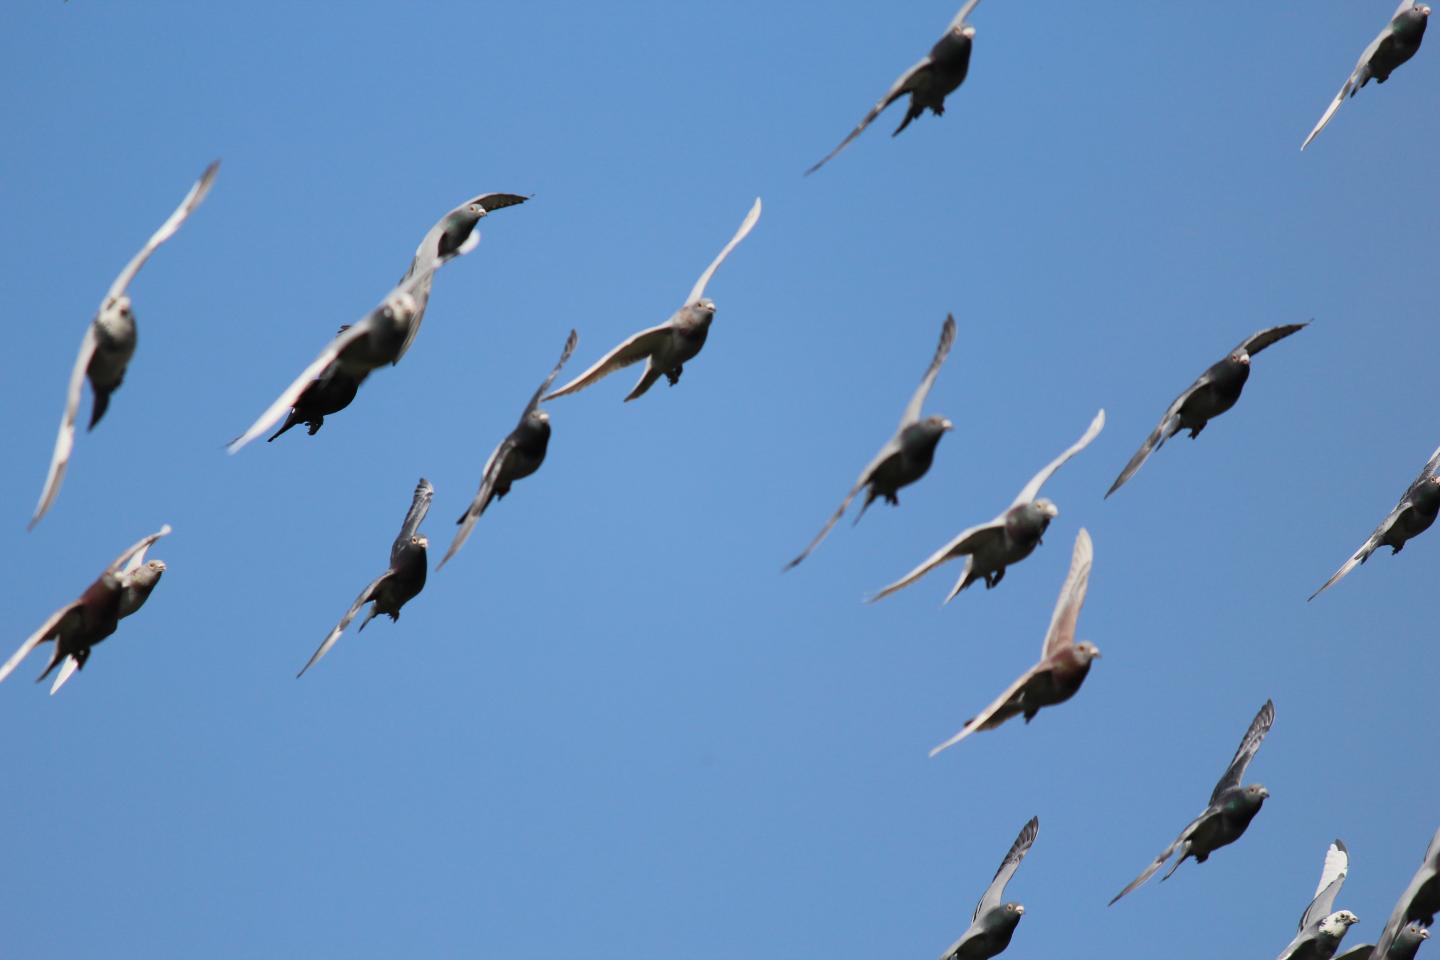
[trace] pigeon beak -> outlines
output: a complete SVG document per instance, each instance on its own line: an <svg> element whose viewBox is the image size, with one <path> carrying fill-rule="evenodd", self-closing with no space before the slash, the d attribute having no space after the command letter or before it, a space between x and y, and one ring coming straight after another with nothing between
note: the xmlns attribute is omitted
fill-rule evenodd
<svg viewBox="0 0 1440 960"><path fill-rule="evenodd" d="M1025 912L1025 909L1023 905L1016 905L1015 912L1019 915L1023 916Z"/></svg>
<svg viewBox="0 0 1440 960"><path fill-rule="evenodd" d="M941 428L946 431L953 430L954 426L953 422L948 419L942 419L941 424Z"/></svg>
<svg viewBox="0 0 1440 960"><path fill-rule="evenodd" d="M1262 798L1269 798L1270 794L1267 788L1261 787L1259 794Z"/></svg>
<svg viewBox="0 0 1440 960"><path fill-rule="evenodd" d="M1421 928L1419 932L1419 936L1421 940L1429 939L1430 935L1428 929ZM1424 8L1427 10L1429 8Z"/></svg>

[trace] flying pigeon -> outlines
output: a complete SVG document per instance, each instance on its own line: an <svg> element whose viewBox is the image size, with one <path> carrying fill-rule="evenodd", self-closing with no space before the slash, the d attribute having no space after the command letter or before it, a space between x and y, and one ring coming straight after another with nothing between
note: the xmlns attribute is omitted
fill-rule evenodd
<svg viewBox="0 0 1440 960"><path fill-rule="evenodd" d="M485 464L479 489L473 501L457 521L460 528L445 555L437 566L437 570L459 551L492 500L502 498L509 492L513 482L535 473L544 462L551 434L548 412L539 409L540 397L547 390L571 355L578 339L576 332L572 329L565 343L560 358L530 399L517 426L494 450Z"/></svg>
<svg viewBox="0 0 1440 960"><path fill-rule="evenodd" d="M1367 540L1309 599L1313 599L1345 576L1358 565L1364 563L1378 549L1384 546L1391 547L1393 555L1401 551L1408 540L1422 533L1432 525L1440 511L1440 477L1436 474L1440 466L1440 448L1436 449L1418 477L1411 483L1398 503Z"/></svg>
<svg viewBox="0 0 1440 960"><path fill-rule="evenodd" d="M301 392L284 423L266 442L272 442L295 426L302 423L306 425L308 435L313 436L323 425L325 416L337 413L349 405L357 395L359 387L369 375L369 370L354 375L345 372L338 360L332 362ZM342 325L337 335L343 334L350 325Z"/></svg>
<svg viewBox="0 0 1440 960"><path fill-rule="evenodd" d="M1347 909L1333 912L1333 905L1348 873L1348 851L1343 841L1337 839L1328 848L1315 895L1301 917L1297 934L1276 960L1331 960L1350 926L1358 922L1358 917Z"/></svg>
<svg viewBox="0 0 1440 960"><path fill-rule="evenodd" d="M891 104L908 94L911 100L904 118L892 135L896 136L928 108L937 116L943 116L945 99L963 83L968 72L975 29L965 21L980 0L967 0L944 34L925 57L900 76L884 96L834 150L806 171L807 175L813 173L838 154L864 131Z"/></svg>
<svg viewBox="0 0 1440 960"><path fill-rule="evenodd" d="M1189 430L1192 439L1198 436L1210 420L1229 410L1238 400L1250 373L1251 357L1272 344L1304 328L1308 323L1277 326L1258 332L1243 341L1223 359L1209 368L1168 407L1158 425L1127 464L1106 494L1107 498L1129 480L1164 442L1182 430Z"/></svg>
<svg viewBox="0 0 1440 960"><path fill-rule="evenodd" d="M1383 933L1375 949L1374 957L1388 960L1387 953L1397 942L1407 924L1418 922L1424 927L1432 926L1436 912L1440 914L1440 829L1430 841L1421 865L1402 894L1387 922Z"/></svg>
<svg viewBox="0 0 1440 960"><path fill-rule="evenodd" d="M1199 863L1204 863L1214 851L1240 838L1269 795L1265 787L1257 784L1241 787L1240 781L1273 723L1275 714L1273 703L1267 700L1252 722L1229 765L1212 792L1209 805L1142 873L1110 901L1110 906L1143 884L1158 871L1178 848L1179 856L1161 881L1168 879L1185 859L1192 857Z"/></svg>
<svg viewBox="0 0 1440 960"><path fill-rule="evenodd" d="M804 551L783 568L787 570L802 562L825 538L860 491L868 486L867 496L856 518L856 524L874 500L880 498L893 505L898 505L897 490L923 477L930 468L936 447L945 432L953 428L951 421L940 416L920 417L922 407L953 344L955 333L954 315L947 315L934 356L920 384L905 410L896 432L866 467L839 507Z"/></svg>
<svg viewBox="0 0 1440 960"><path fill-rule="evenodd" d="M1042 649L1042 659L1022 675L978 715L968 721L959 732L930 751L931 758L977 731L997 728L1010 718L1023 714L1027 724L1042 708L1065 702L1077 692L1088 674L1093 660L1101 655L1099 649L1089 641L1075 643L1077 620L1085 599L1093 557L1093 547L1088 533L1083 527L1077 536L1069 573L1062 587Z"/></svg>
<svg viewBox="0 0 1440 960"><path fill-rule="evenodd" d="M246 431L226 446L232 455L267 430L285 411L291 410L290 420L299 410L304 417L311 414L302 407L302 398L313 396L317 380L332 374L332 368L358 386L370 372L384 365L397 363L413 326L419 307L417 292L441 266L468 251L473 245L438 257L428 269L415 273L390 292L381 303L359 322L341 328L341 332Z"/></svg>
<svg viewBox="0 0 1440 960"><path fill-rule="evenodd" d="M705 288L719 266L754 227L761 213L761 201L758 197L739 229L697 281L683 306L665 323L633 335L572 381L542 399L547 401L576 392L627 366L646 360L645 372L626 398L627 402L644 394L663 374L672 387L679 382L684 364L696 356L704 345L715 310L715 302L703 296Z"/></svg>
<svg viewBox="0 0 1440 960"><path fill-rule="evenodd" d="M965 569L944 602L948 602L974 582L983 578L987 588L993 588L1003 579L1007 566L1027 558L1039 543L1052 518L1058 517L1058 509L1049 499L1037 497L1040 489L1056 470L1090 443L1104 427L1105 414L1102 408L1079 440L1046 466L1029 481L1005 512L988 523L965 530L906 575L869 598L869 602L877 601L914 582L946 561L962 556L966 557Z"/></svg>
<svg viewBox="0 0 1440 960"><path fill-rule="evenodd" d="M1428 930L1420 924L1412 922L1406 925L1391 943L1387 951L1383 956L1375 953L1375 944L1365 944L1355 947L1337 956L1334 960L1413 960L1421 944L1430 937Z"/></svg>
<svg viewBox="0 0 1440 960"><path fill-rule="evenodd" d="M1023 827L974 911L969 929L940 955L940 960L987 960L998 955L1008 947L1014 932L1024 913L1023 905L1012 902L1001 903L1006 887L1038 835L1038 817L1032 817Z"/></svg>
<svg viewBox="0 0 1440 960"><path fill-rule="evenodd" d="M161 560L145 561L145 554L154 543L172 531L167 523L158 531L135 543L114 560L77 600L56 611L0 668L1 682L41 643L54 639L56 643L51 659L37 681L43 680L59 665L61 669L51 689L52 696L88 660L92 648L115 632L119 620L138 611L148 599L167 567Z"/></svg>
<svg viewBox="0 0 1440 960"><path fill-rule="evenodd" d="M423 476L415 489L412 502L401 529L391 547L389 568L364 589L298 674L298 678L325 656L364 605L372 602L372 607L358 629L362 631L371 619L384 613L397 622L402 607L421 592L426 582L428 539L417 531L430 507L435 488Z"/></svg>
<svg viewBox="0 0 1440 960"><path fill-rule="evenodd" d="M126 291L140 269L158 247L171 238L207 195L219 166L218 160L209 165L176 209L113 281L95 317L85 332L67 389L66 401L44 487L28 528L32 530L44 516L58 495L73 449L76 420L84 379L89 379L93 392L92 414L87 429L93 429L106 412L111 394L120 387L138 340L135 316Z"/></svg>
<svg viewBox="0 0 1440 960"><path fill-rule="evenodd" d="M1363 52L1353 71L1315 126L1302 144L1302 152L1328 124L1347 96L1352 97L1373 78L1382 85L1394 70L1414 56L1422 42L1431 9L1428 5L1416 4L1411 0L1402 0L1390 22Z"/></svg>

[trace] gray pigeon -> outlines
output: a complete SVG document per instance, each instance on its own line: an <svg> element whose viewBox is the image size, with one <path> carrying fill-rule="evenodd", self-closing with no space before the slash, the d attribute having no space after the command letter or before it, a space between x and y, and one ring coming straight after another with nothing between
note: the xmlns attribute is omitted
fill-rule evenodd
<svg viewBox="0 0 1440 960"><path fill-rule="evenodd" d="M1422 4L1416 4L1411 0L1402 0L1390 22L1363 52L1355 68L1313 129L1302 144L1302 152L1327 125L1347 97L1352 97L1373 78L1382 85L1394 70L1407 61L1417 52L1422 42L1431 8Z"/></svg>
<svg viewBox="0 0 1440 960"><path fill-rule="evenodd" d="M1040 489L1056 470L1090 443L1104 427L1105 414L1102 408L1079 440L1046 466L1029 481L1005 512L988 523L965 530L906 575L869 598L868 602L877 601L907 586L946 561L962 556L966 557L965 567L955 586L945 599L947 603L976 580L984 579L987 589L996 586L1003 579L1007 566L1027 558L1038 545L1051 520L1058 515L1058 509L1050 500L1038 497Z"/></svg>
<svg viewBox="0 0 1440 960"><path fill-rule="evenodd" d="M1398 941L1407 924L1417 922L1426 928L1433 925L1435 914L1440 912L1440 830L1436 831L1430 842L1421 865L1402 894L1387 922L1383 933L1376 947L1374 957L1388 960L1387 953Z"/></svg>
<svg viewBox="0 0 1440 960"><path fill-rule="evenodd" d="M1358 565L1364 563L1378 549L1385 546L1391 547L1393 555L1401 551L1408 540L1424 532L1433 524L1440 509L1440 477L1436 474L1440 466L1440 448L1436 449L1417 478L1411 483L1398 503L1364 543L1309 599L1313 599L1345 576Z"/></svg>
<svg viewBox="0 0 1440 960"><path fill-rule="evenodd" d="M121 386L129 362L136 348L138 336L131 300L126 291L140 269L153 253L174 234L208 194L219 165L218 159L208 167L187 193L179 206L152 236L112 283L95 317L85 332L67 389L65 406L50 464L38 504L28 526L32 530L44 516L58 495L73 449L76 419L84 380L89 379L93 393L93 408L87 430L94 428L106 411L111 393Z"/></svg>
<svg viewBox="0 0 1440 960"><path fill-rule="evenodd" d="M1413 960L1422 943L1429 938L1429 931L1420 924L1412 922L1406 925L1395 938L1383 956L1375 954L1375 944L1365 944L1355 947L1337 956L1335 960Z"/></svg>
<svg viewBox="0 0 1440 960"><path fill-rule="evenodd" d="M1038 833L1038 817L1033 817L1023 827L1001 864L994 878L977 905L969 929L940 955L940 960L988 960L998 955L1008 947L1014 932L1025 911L1023 905L1012 902L1002 902L1006 886L1031 847Z"/></svg>
<svg viewBox="0 0 1440 960"><path fill-rule="evenodd" d="M1185 859L1192 857L1199 863L1204 863L1214 851L1240 838L1269 795L1265 787L1259 784L1241 787L1241 780L1273 723L1275 714L1273 703L1268 699L1252 722L1229 765L1212 792L1209 805L1142 873L1110 901L1110 906L1152 877L1177 850L1180 854L1162 880L1168 879Z"/></svg>
<svg viewBox="0 0 1440 960"><path fill-rule="evenodd" d="M804 551L783 568L787 570L802 562L825 538L860 491L868 486L867 496L856 518L856 524L874 500L880 498L893 505L898 505L897 490L922 478L930 468L936 447L946 431L953 428L951 421L940 416L920 417L922 407L953 344L955 333L954 315L947 315L938 344L930 365L905 410L896 432L866 467L839 507Z"/></svg>
<svg viewBox="0 0 1440 960"><path fill-rule="evenodd" d="M146 552L157 540L172 532L168 524L130 547L112 562L77 600L58 610L28 638L0 669L1 682L41 643L54 640L56 644L51 659L38 680L43 680L58 666L62 667L51 688L52 696L88 660L92 648L115 632L119 620L138 611L148 599L166 569L162 560L145 561Z"/></svg>
<svg viewBox="0 0 1440 960"><path fill-rule="evenodd" d="M551 434L548 412L539 409L540 397L547 390L571 355L578 339L576 332L572 329L565 343L560 358L529 401L517 426L493 451L485 465L479 490L469 506L457 521L460 528L444 557L437 566L437 571L461 548L492 499L501 499L508 493L513 482L535 473L544 462Z"/></svg>
<svg viewBox="0 0 1440 960"><path fill-rule="evenodd" d="M928 108L937 116L943 115L945 98L961 85L967 76L976 29L965 21L980 0L968 0L927 55L903 74L839 145L820 161L806 171L807 175L813 173L838 154L864 131L888 106L908 94L911 100L904 118L892 135L896 136Z"/></svg>
<svg viewBox="0 0 1440 960"><path fill-rule="evenodd" d="M1348 874L1348 851L1343 841L1336 839L1327 850L1320 880L1313 898L1301 917L1297 934L1276 960L1331 960L1350 926L1358 922L1358 916L1347 910L1333 911L1334 902Z"/></svg>
<svg viewBox="0 0 1440 960"><path fill-rule="evenodd" d="M1062 587L1042 649L1042 658L951 738L930 751L931 758L977 731L994 729L1012 717L1023 715L1027 724L1042 708L1065 702L1077 692L1088 674L1093 660L1101 655L1097 647L1089 642L1074 642L1078 618L1086 596L1094 549L1088 532L1082 527L1077 536L1069 573Z"/></svg>
<svg viewBox="0 0 1440 960"><path fill-rule="evenodd" d="M435 259L429 268L415 273L391 291L378 306L357 323L343 327L340 333L243 434L230 442L226 448L233 454L262 434L287 410L291 411L290 419L302 408L296 406L316 388L316 382L327 376L342 376L354 381L356 386L372 371L384 365L397 363L410 336L420 307L418 291L441 266L472 248L463 247Z"/></svg>
<svg viewBox="0 0 1440 960"><path fill-rule="evenodd" d="M1243 341L1223 359L1209 368L1168 407L1158 425L1127 464L1106 494L1107 498L1129 480L1164 442L1182 430L1189 430L1192 439L1198 436L1210 420L1229 410L1238 400L1250 373L1251 357L1270 345L1304 328L1308 323L1277 326L1258 332Z"/></svg>
<svg viewBox="0 0 1440 960"><path fill-rule="evenodd" d="M426 582L428 539L417 530L428 512L434 493L433 486L423 476L417 485L401 530L391 546L389 568L365 588L298 674L298 678L325 656L364 605L371 602L372 607L358 629L362 631L371 619L383 613L397 622L402 607L421 592Z"/></svg>
<svg viewBox="0 0 1440 960"><path fill-rule="evenodd" d="M614 372L644 360L647 366L640 380L625 398L627 402L644 394L663 374L671 386L677 384L683 371L683 364L696 356L704 345L715 310L715 302L703 296L706 286L719 266L754 227L761 213L761 200L757 198L739 229L697 281L683 306L665 323L633 335L572 381L542 399L548 401L583 389Z"/></svg>

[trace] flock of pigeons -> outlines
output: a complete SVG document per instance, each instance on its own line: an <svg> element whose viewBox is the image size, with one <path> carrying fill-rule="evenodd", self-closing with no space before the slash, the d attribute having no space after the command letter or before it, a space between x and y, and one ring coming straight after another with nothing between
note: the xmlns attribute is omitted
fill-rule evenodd
<svg viewBox="0 0 1440 960"><path fill-rule="evenodd" d="M232 454L280 423L269 442L302 423L311 435L351 403L372 371L400 362L419 332L437 270L476 247L478 221L496 210L526 202L524 195L489 192L452 209L425 234L401 280L370 313L335 337L228 449ZM666 322L629 337L564 386L547 393L578 345L572 329L554 366L529 399L515 428L494 449L439 569L458 553L489 505L543 465L552 429L541 403L583 390L618 370L644 362L644 370L625 401L643 396L663 375L672 387L704 345L717 306L704 293L718 268L754 228L763 209L758 197L734 235L700 276L686 300ZM220 164L210 164L176 209L114 280L84 336L71 374L54 452L30 526L34 528L56 501L71 458L83 382L88 380L94 397L88 430L103 418L137 345L136 320L127 291L144 262L195 212L211 189ZM52 694L86 664L92 649L145 604L167 568L146 554L171 528L167 524L122 552L78 598L49 617L0 668L0 682L43 642L55 642L40 681L55 673ZM1074 638L1093 560L1091 536L1082 528L1037 662L951 737L931 750L932 757L977 732L1067 701L1079 690L1100 650ZM1053 473L1097 438L1106 420L1102 409L1076 441L1037 473L997 517L960 533L909 572L868 599L877 601L915 582L946 561L964 557L964 567L945 603L980 579L991 589L1036 548L1059 509L1039 493ZM955 339L955 320L947 316L933 357L895 432L863 471L813 541L784 568L794 568L821 544L860 493L866 493L855 522L877 498L898 505L898 491L927 474L939 441L954 425L942 416L922 416L923 406ZM1269 795L1264 786L1241 782L1275 718L1273 702L1259 710L1202 812L1111 903L1140 887L1174 857L1166 878L1188 858L1201 864L1216 850L1240 838ZM1176 398L1104 495L1108 498L1134 477L1150 456L1182 429L1195 439L1210 420L1234 407L1250 374L1252 356L1308 326L1296 322L1263 330L1245 339ZM966 78L976 29L966 21L980 0L969 0L927 56L904 73L840 144L806 173L813 173L845 148L894 101L910 96L898 134L927 109L942 116L945 100ZM364 606L371 606L359 629L381 613L393 619L426 586L428 540L420 531L435 492L421 477L384 572L367 585L300 671L301 676L327 654ZM1375 944L1356 947L1339 956L1350 960L1408 960L1414 956L1440 909L1440 836L1438 831ZM942 954L942 960L984 960L1005 950L1024 912L1023 905L1003 901L1005 888L1038 835L1038 818L1032 818L1021 830L975 910L970 928ZM1280 960L1332 960L1355 917L1349 910L1332 910L1348 870L1348 850L1338 839L1327 850L1317 890ZM1330 121L1343 101L1373 79L1381 84L1419 49L1431 8L1406 0L1371 44L1302 146L1303 151ZM1311 598L1333 585L1383 545L1395 552L1430 527L1440 512L1440 455L1438 448L1392 510L1366 541Z"/></svg>

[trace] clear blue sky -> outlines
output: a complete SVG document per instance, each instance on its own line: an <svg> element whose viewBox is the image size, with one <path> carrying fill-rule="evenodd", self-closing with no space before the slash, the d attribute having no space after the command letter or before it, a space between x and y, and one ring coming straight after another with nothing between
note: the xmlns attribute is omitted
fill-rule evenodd
<svg viewBox="0 0 1440 960"><path fill-rule="evenodd" d="M1351 938L1373 940L1436 826L1434 599L1440 533L1370 562L1312 605L1304 598L1367 537L1436 445L1433 264L1440 43L1350 102L1304 156L1300 143L1394 3L1324 2L1265 14L1191 4L981 4L971 76L939 120L928 115L892 141L897 108L813 178L801 176L942 32L955 5L713 3L113 4L11 3L0 15L0 80L8 148L0 152L0 262L12 344L0 391L10 421L1 483L6 653L128 543L169 521L161 587L54 700L32 682L38 658L0 688L1 954L16 957L337 957L854 958L934 956L959 933L1014 834L1033 813L1041 835L1009 891L1028 908L1008 956L1272 956L1290 939L1332 837L1349 842L1353 870L1340 901L1363 919ZM571 374L676 306L759 194L765 216L709 287L719 309L708 344L680 383L622 405L630 373L553 403L550 459L485 516L464 550L403 613L347 637L301 682L293 676L363 585L380 572L420 474L438 489L427 529L438 559L495 443L509 430L573 324L581 336ZM535 195L485 222L481 247L442 274L416 347L312 439L299 431L228 457L222 450L343 324L363 316L399 277L424 231L451 205L485 190ZM140 348L105 421L80 442L55 510L28 535L77 343L114 275L214 157L224 162L210 199L133 284ZM975 588L941 609L955 565L873 608L859 602L967 526L990 518L1104 406L1107 430L1046 488L1061 510L1043 546L991 592ZM1074 702L927 760L926 753L1034 660L1080 524L1095 537L1095 568L1080 631L1105 653ZM893 428L950 310L959 336L927 408L954 419L930 476L781 575ZM1251 772L1273 795L1243 841L1107 910L1104 904L1201 808L1251 717L1268 695L1279 717ZM1313 326L1258 357L1242 403L1193 442L1177 438L1111 501L1100 496L1176 393L1255 329L1313 318Z"/></svg>

